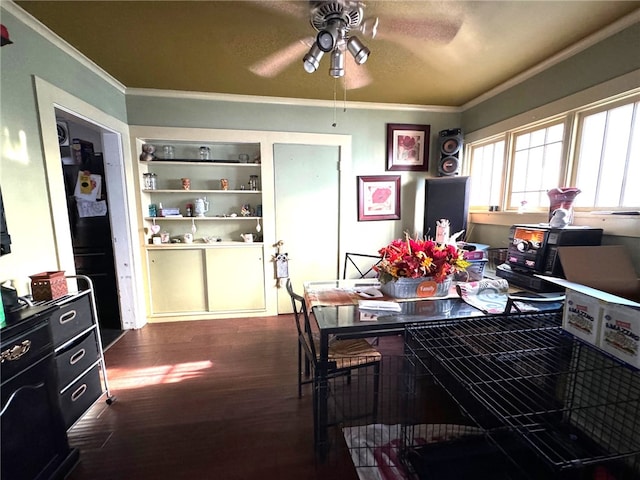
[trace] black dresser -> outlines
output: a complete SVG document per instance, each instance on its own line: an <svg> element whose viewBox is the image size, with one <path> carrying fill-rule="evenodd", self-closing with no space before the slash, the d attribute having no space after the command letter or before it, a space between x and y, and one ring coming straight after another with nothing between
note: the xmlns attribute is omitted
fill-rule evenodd
<svg viewBox="0 0 640 480"><path fill-rule="evenodd" d="M59 306L35 306L12 313L7 319L7 325L0 331L1 341L0 395L1 401L0 422L1 426L0 477L9 480L62 479L70 472L78 460L78 451L69 447L66 432L66 424L60 408L52 335L49 323L52 316L59 310Z"/></svg>

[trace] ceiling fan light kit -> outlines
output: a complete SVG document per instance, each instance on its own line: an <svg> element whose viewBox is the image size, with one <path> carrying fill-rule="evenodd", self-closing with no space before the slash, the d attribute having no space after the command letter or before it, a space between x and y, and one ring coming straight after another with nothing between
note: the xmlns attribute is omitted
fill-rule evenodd
<svg viewBox="0 0 640 480"><path fill-rule="evenodd" d="M314 43L303 59L304 69L309 73L314 73L317 69L323 54L331 52L331 61L329 73L333 78L339 78L344 76L345 72L344 68L345 64L344 51L348 50L358 65L365 64L371 52L357 37L348 35L351 29L359 29L364 32L362 27L366 25L366 31L374 35L377 28L377 19L368 20L363 23L363 8L360 1L337 0L335 1L321 1L311 2L312 8L310 18L310 22L314 29L318 32Z"/></svg>
<svg viewBox="0 0 640 480"><path fill-rule="evenodd" d="M303 61L304 68L307 73L314 73L319 66L320 61L324 53L315 43L314 44L306 55L304 56Z"/></svg>
<svg viewBox="0 0 640 480"><path fill-rule="evenodd" d="M331 55L331 64L329 72L332 78L339 78L344 76L345 72L344 68L345 64L344 52L339 49L335 49Z"/></svg>
<svg viewBox="0 0 640 480"><path fill-rule="evenodd" d="M326 53L332 51L337 46L338 42L343 35L340 34L344 32L344 22L338 19L333 19L328 22L327 28L319 31L316 37L316 43L321 50Z"/></svg>
<svg viewBox="0 0 640 480"><path fill-rule="evenodd" d="M358 65L364 64L368 58L370 54L370 50L360 41L358 37L352 35L347 42L347 48L354 58Z"/></svg>

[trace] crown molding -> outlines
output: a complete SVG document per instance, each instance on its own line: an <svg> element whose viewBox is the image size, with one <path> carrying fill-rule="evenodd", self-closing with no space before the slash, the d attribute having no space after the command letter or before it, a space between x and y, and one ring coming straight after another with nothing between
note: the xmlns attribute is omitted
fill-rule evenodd
<svg viewBox="0 0 640 480"><path fill-rule="evenodd" d="M612 36L633 25L640 22L640 9L638 9L601 30L593 34L565 49L557 54L490 90L461 106L462 111L465 111L476 106L481 103L527 80L561 62Z"/></svg>
<svg viewBox="0 0 640 480"><path fill-rule="evenodd" d="M17 18L28 27L30 28L60 49L111 85L122 93L125 93L126 87L112 76L91 60L60 37L43 24L17 5L11 0L2 0L2 7Z"/></svg>
<svg viewBox="0 0 640 480"><path fill-rule="evenodd" d="M335 102L331 100L320 100L279 97L246 95L170 90L135 88L126 88L127 95L156 97L231 102L297 106L312 107L333 108L338 104L341 109L343 105L348 109L392 110L397 111L416 111L438 113L459 113L463 110L459 107L380 103L364 102Z"/></svg>

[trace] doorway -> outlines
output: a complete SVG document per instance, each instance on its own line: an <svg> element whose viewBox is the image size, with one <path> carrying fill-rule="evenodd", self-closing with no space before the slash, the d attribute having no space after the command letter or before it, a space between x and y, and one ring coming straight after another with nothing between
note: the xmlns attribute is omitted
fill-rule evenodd
<svg viewBox="0 0 640 480"><path fill-rule="evenodd" d="M62 111L56 110L56 120L68 213L76 273L90 278L92 282L102 342L105 349L117 340L123 333L117 287L110 210L107 205L109 194L108 182L106 178L101 134L99 130ZM80 187L84 179L90 179L91 186L86 192Z"/></svg>
<svg viewBox="0 0 640 480"><path fill-rule="evenodd" d="M111 217L110 227L113 250L113 265L115 273L121 330L140 328L147 322L144 307L144 295L139 273L140 253L137 247L138 232L131 217L136 214L135 199L126 194L134 190L131 151L124 148L123 139L129 139L129 128L125 123L103 112L63 90L38 77L34 77L46 171L47 183L57 258L57 269L72 274L76 272L73 244L67 206L67 202L57 129L56 116L70 119L85 126L100 138L104 156L104 175L109 193L107 201Z"/></svg>
<svg viewBox="0 0 640 480"><path fill-rule="evenodd" d="M308 145L274 144L274 167L276 226L276 239L284 241L283 250L289 257L289 274L295 291L302 291L303 281L324 280L338 278L339 264L340 178L340 147L333 145ZM287 291L281 288L278 293L278 313L291 313L291 304Z"/></svg>

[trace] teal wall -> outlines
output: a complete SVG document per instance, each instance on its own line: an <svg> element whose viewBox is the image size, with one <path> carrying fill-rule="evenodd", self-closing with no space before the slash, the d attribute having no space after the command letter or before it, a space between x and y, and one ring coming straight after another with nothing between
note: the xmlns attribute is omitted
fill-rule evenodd
<svg viewBox="0 0 640 480"><path fill-rule="evenodd" d="M0 148L0 181L9 229L13 242L11 254L0 258L0 282L15 279L26 280L29 274L57 269L57 263L43 154L33 77L37 76L87 102L122 121L126 121L126 107L123 93L48 41L2 7L1 12L2 23L8 30L13 43L0 48L0 123L1 127ZM16 287L24 288L23 284Z"/></svg>
<svg viewBox="0 0 640 480"><path fill-rule="evenodd" d="M422 230L422 224L415 225L415 201L417 189L427 175L435 176L437 153L437 135L439 131L460 125L460 114L422 111L381 110L350 108L345 112L339 103L335 115L337 127L331 127L334 120L334 108L328 107L281 105L197 99L183 99L138 95L134 93L127 96L128 124L135 125L174 127L192 127L328 134L350 135L352 139L352 161L351 178L342 177L342 181L357 183L356 177L362 175L401 174L401 220L391 221L357 222L357 201L355 197L340 200L352 206L347 222L347 244L340 247L352 251L373 253L394 238L401 237L405 230L412 234ZM385 171L387 155L386 123L428 124L431 129L430 156L431 162L429 172L389 172ZM304 188L304 179L300 179L300 189Z"/></svg>
<svg viewBox="0 0 640 480"><path fill-rule="evenodd" d="M576 55L481 103L464 111L462 118L462 126L466 134L560 99L628 73L640 69L640 24L635 24L630 27L581 52Z"/></svg>

